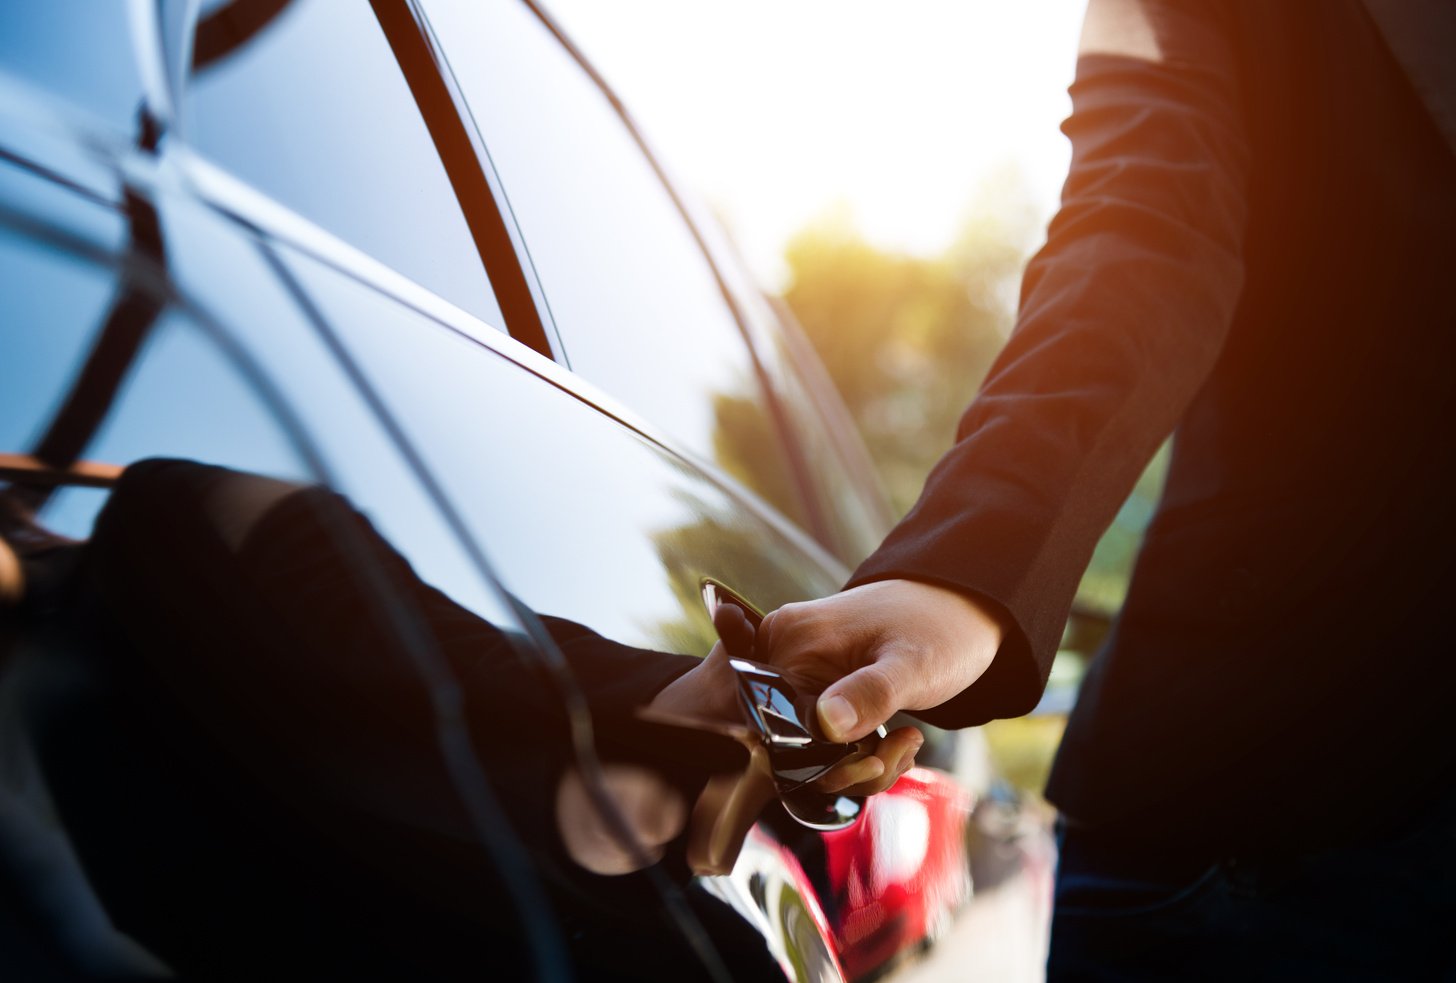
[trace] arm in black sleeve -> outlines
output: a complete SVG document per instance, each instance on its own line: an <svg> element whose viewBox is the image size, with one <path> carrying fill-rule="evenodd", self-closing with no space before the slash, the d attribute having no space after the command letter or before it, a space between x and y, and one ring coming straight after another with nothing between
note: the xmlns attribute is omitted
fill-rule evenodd
<svg viewBox="0 0 1456 983"><path fill-rule="evenodd" d="M934 723L960 727L1029 711L1040 697L1076 588L1094 547L1156 448L1167 437L1210 371L1220 351L1241 287L1247 148L1241 117L1234 33L1219 4L1152 0L1091 0L1065 130L1074 145L1071 170L1045 245L1026 269L1016 330L960 423L957 442L933 470L915 507L853 576L850 586L899 577L943 584L991 601L1008 617L1008 637L983 677L948 703L918 715Z"/></svg>

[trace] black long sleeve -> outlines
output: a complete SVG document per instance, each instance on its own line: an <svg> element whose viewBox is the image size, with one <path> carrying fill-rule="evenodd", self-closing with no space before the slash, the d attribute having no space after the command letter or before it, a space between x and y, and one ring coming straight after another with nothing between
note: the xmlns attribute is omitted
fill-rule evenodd
<svg viewBox="0 0 1456 983"><path fill-rule="evenodd" d="M1248 152L1240 111L1239 73L1223 7L1212 4L1092 0L1074 87L1073 113L1063 127L1073 143L1072 167L1046 243L1026 269L1016 330L961 421L956 445L935 467L916 506L854 574L851 585L898 577L933 582L989 598L1008 612L1014 626L987 674L957 698L921 715L934 723L962 726L1029 711L1040 697L1076 588L1095 545L1156 448L1172 431L1219 356L1239 296ZM1142 57L1105 50L1108 29L1125 32Z"/></svg>

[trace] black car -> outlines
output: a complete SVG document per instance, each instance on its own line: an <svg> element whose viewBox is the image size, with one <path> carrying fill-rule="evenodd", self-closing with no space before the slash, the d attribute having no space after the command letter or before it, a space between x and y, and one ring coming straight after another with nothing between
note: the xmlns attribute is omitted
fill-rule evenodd
<svg viewBox="0 0 1456 983"><path fill-rule="evenodd" d="M272 976L832 979L876 973L941 930L969 894L964 824L975 795L932 767L915 769L848 830L814 831L772 807L740 843L731 874L695 876L676 842L645 872L610 878L572 866L551 819L562 769L575 769L597 796L603 760L640 763L692 796L709 770L737 767L720 742L641 719L635 707L672 675L672 653L702 658L719 640L703 594L713 584L761 609L834 591L887 527L889 514L844 412L809 351L742 274L723 241L665 177L620 104L539 6L517 0L234 0L227 2L45 0L0 10L0 534L0 952L6 979ZM950 737L934 733L922 761L949 763ZM876 810L914 818L911 848Z"/></svg>

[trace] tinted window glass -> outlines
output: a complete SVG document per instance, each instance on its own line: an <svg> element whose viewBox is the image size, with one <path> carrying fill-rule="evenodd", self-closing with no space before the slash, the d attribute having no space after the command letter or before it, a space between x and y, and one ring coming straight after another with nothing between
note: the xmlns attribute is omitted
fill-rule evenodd
<svg viewBox="0 0 1456 983"><path fill-rule="evenodd" d="M496 724L512 709L548 716L557 696L527 665L526 629L485 569L473 563L407 464L249 242L206 237L230 231L209 214L188 209L182 221L161 220L188 271L225 258L229 282L209 300L222 321L210 321L149 292L144 341L85 456L119 466L158 456L192 460L135 467L115 491L67 489L50 499L38 519L52 530L85 539L85 576L83 618L53 602L39 613L63 629L82 623L104 633L105 648L72 643L54 652L41 637L34 653L62 670L62 681L47 684L36 755L47 770L43 793L7 798L18 820L0 829L0 851L29 850L38 858L19 877L68 892L67 917L127 925L136 942L184 976L269 975L281 965L302 976L433 977L439 965L475 966L483 947L507 978L562 978L563 944L532 872L539 854L556 849L554 828L538 820L570 749L501 745ZM43 431L124 290L116 269L74 258L0 227L0 288L25 304L22 330L0 333L0 423L9 441ZM12 734L23 702L10 675L0 725ZM436 717L432 696L459 693L449 715ZM86 861L90 884L75 871L65 831ZM414 924L420 897L432 899L428 918ZM314 486L330 476L343 499ZM438 843L449 843L448 863L439 863ZM124 965L117 975L152 975Z"/></svg>
<svg viewBox="0 0 1456 983"><path fill-rule="evenodd" d="M770 301L752 280L733 247L712 216L699 211L693 217L744 317L746 326L794 435L823 520L821 539L842 559L854 567L879 544L893 521L875 473L851 419L822 364L794 322L791 311Z"/></svg>
<svg viewBox="0 0 1456 983"><path fill-rule="evenodd" d="M119 0L6 0L0 7L0 68L66 101L72 102L128 133L134 131L142 98L140 82L134 59L126 3Z"/></svg>
<svg viewBox="0 0 1456 983"><path fill-rule="evenodd" d="M343 337L500 571L507 588L536 612L572 619L617 642L698 655L705 654L715 638L701 595L700 579L707 575L737 586L765 608L835 588L838 574L815 565L796 545L671 455L506 359L401 307L385 307L365 288L304 257L294 256L289 263Z"/></svg>
<svg viewBox="0 0 1456 983"><path fill-rule="evenodd" d="M637 946L603 949L580 926L614 932L639 913L655 959L675 979L704 975L644 883L637 912L620 912L620 892L532 879L538 860L562 870L554 813L556 782L574 752L561 738L558 686L534 668L529 643L563 627L525 614L521 602L590 619L566 629L589 649L570 664L633 669L662 657L601 643L593 627L701 654L712 639L697 584L706 569L746 586L767 605L832 588L837 581L721 490L660 449L530 373L312 258L251 240L211 212L183 206L161 215L176 277L216 320L165 307L87 456L123 464L138 456L177 455L227 467L230 478L193 464L159 466L187 482L137 484L158 465L133 470L87 549L87 583L99 588L126 646L107 645L101 661L125 686L86 686L75 727L53 726L69 756L53 757L61 820L91 819L76 837L114 920L184 976L299 974L416 978L476 966L483 950L505 978L562 978L567 957L576 975L628 976L641 965ZM12 255L66 267L68 279L34 282L31 333L64 328L69 343L58 353L0 331L0 384L35 370L62 384L96 334L95 316L119 286L114 273L14 240ZM315 297L475 534L508 563L515 598L504 598L339 363L322 327L303 316L288 281ZM65 531L87 534L99 492L86 515L70 505ZM617 675L605 671L583 682L613 693ZM720 975L756 979L772 974L772 964ZM324 478L348 500L297 484ZM56 288L87 302L68 306L51 295ZM123 918L139 894L147 917ZM29 397L30 417L56 399ZM10 389L0 385L0 410L11 412Z"/></svg>
<svg viewBox="0 0 1456 983"><path fill-rule="evenodd" d="M659 178L604 94L525 5L508 0L441 0L426 7L496 165L573 370L609 392L706 459L713 460L799 521L803 514L743 338L702 251Z"/></svg>
<svg viewBox="0 0 1456 983"><path fill-rule="evenodd" d="M197 71L187 95L187 135L205 154L299 213L498 328L503 324L489 281L442 164L395 58L368 4L295 0L271 23L232 52Z"/></svg>
<svg viewBox="0 0 1456 983"><path fill-rule="evenodd" d="M218 463L263 474L301 479L309 472L270 412L214 344L184 316L174 311L160 317L104 422L85 452L89 459L121 465L146 457L176 457ZM32 432L21 444L6 442L7 452L27 452L34 435L47 424L101 330L105 318L52 298L44 298L45 317L32 321L18 350L7 345L4 390L20 398L6 401L7 435L26 429ZM83 539L106 496L96 489L63 489L49 500L40 517L52 530ZM85 270L77 291L84 296L105 288L94 268ZM42 328L42 320L56 329L51 336Z"/></svg>
<svg viewBox="0 0 1456 983"><path fill-rule="evenodd" d="M35 243L0 230L0 293L7 298L9 325L5 331L5 356L0 365L0 452L19 452L30 449L83 357L92 336L110 304L115 283L78 261L38 249Z"/></svg>
<svg viewBox="0 0 1456 983"><path fill-rule="evenodd" d="M782 406L797 434L809 474L818 492L833 551L851 567L856 566L880 544L891 524L891 513L851 419L844 409L830 379L807 342L786 333L779 333L774 341L760 349L768 351L769 371L782 398Z"/></svg>
<svg viewBox="0 0 1456 983"><path fill-rule="evenodd" d="M255 473L306 481L310 473L272 414L216 346L181 313L169 312L160 317L144 350L87 455L98 461L124 464L147 457L171 457L216 463ZM41 517L59 531L84 538L105 496L93 490L71 489L58 494Z"/></svg>

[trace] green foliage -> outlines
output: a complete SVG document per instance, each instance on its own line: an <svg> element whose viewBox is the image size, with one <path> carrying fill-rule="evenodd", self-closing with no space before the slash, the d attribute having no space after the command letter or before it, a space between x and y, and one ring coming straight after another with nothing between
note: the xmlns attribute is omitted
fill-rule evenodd
<svg viewBox="0 0 1456 983"><path fill-rule="evenodd" d="M780 451L782 445L773 421L764 411L762 400L750 395L720 393L713 396L715 426L713 435L714 459L728 473L778 508L783 514L804 528L810 528L800 492L792 480L793 470Z"/></svg>
<svg viewBox="0 0 1456 983"><path fill-rule="evenodd" d="M962 250L934 260L889 252L865 242L847 222L831 219L803 231L789 246L786 256L792 279L784 296L844 397L899 512L911 506L930 467L951 444L957 420L1003 342L1011 321L1000 283L986 281L987 268L1008 265L1006 243L981 243L985 250Z"/></svg>
<svg viewBox="0 0 1456 983"><path fill-rule="evenodd" d="M1077 600L1079 605L1110 616L1119 610L1125 598L1131 573L1145 528L1155 509L1167 468L1169 449L1166 443L1153 458L1112 523L1099 542L1078 590Z"/></svg>

